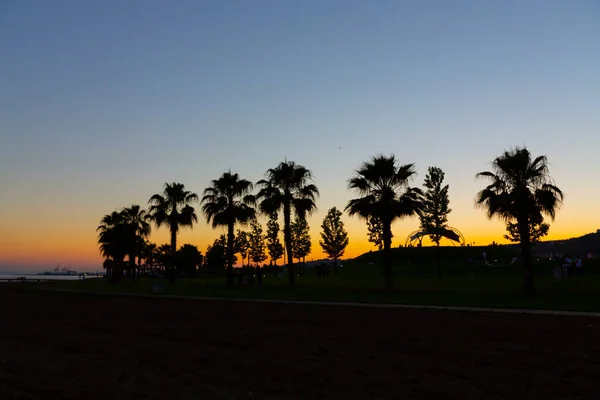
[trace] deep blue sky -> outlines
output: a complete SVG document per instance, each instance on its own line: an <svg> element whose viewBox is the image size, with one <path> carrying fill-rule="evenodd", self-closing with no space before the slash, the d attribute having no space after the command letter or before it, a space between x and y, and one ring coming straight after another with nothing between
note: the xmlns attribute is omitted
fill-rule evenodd
<svg viewBox="0 0 600 400"><path fill-rule="evenodd" d="M251 180L259 180L266 169L287 157L312 169L321 189L320 212L311 223L316 238L321 216L332 206L343 207L352 194L345 190L346 181L360 162L379 152L395 153L402 162L416 162L420 174L415 184L421 185L427 166L442 166L451 186L451 223L475 241L503 235L502 224L487 222L482 212L473 208L473 196L484 184L472 178L507 147L526 144L533 153L549 155L552 175L569 196L552 232L564 236L600 228L600 218L596 210L600 165L600 2L596 1L272 1L152 1L148 0L62 1L3 0L0 4L0 262L77 262L98 258L94 230L101 216L117 207L144 202L167 181L180 181L199 194L210 180L230 168ZM217 233L202 224L186 237L204 249ZM347 223L355 232L354 245L366 246L363 223L348 219ZM419 224L413 220L397 225L399 242ZM160 232L157 241L166 241L166 232Z"/></svg>

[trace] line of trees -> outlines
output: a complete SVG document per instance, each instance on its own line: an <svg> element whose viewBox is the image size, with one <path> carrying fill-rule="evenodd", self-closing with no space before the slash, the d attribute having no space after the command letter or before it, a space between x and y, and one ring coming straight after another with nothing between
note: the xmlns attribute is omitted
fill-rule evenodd
<svg viewBox="0 0 600 400"><path fill-rule="evenodd" d="M142 266L161 264L173 283L178 272L196 270L200 265L226 269L226 282L233 285L236 254L241 255L241 263L258 267L269 258L272 266L284 255L290 286L295 284L295 260L302 261L311 253L310 230L306 219L317 209L316 203L319 193L310 170L303 166L287 160L266 171L265 178L255 184L230 171L211 181L200 198L180 183L166 183L162 192L150 197L148 211L135 204L104 216L98 229L100 250L106 259L105 266L114 283L125 273L133 278L140 273ZM349 201L344 210L351 216L358 216L367 222L369 240L382 250L386 289L393 289L391 244L393 236L391 227L395 220L419 216L421 229L438 247L443 237L453 239L454 233L448 229L449 199L449 186L444 184L444 172L438 167L429 167L422 190L411 185L416 175L415 164L399 164L394 156L377 155L360 165L348 182L348 186L357 196ZM476 206L483 208L489 218L499 217L506 222L508 240L520 243L524 268L524 286L527 293L534 291L531 252L532 245L548 232L549 226L544 217L553 219L563 200L563 194L550 177L546 156L533 158L527 148L516 148L505 152L492 162L492 170L479 173L475 177L487 179L491 182L476 195ZM193 226L199 220L193 204L198 201L206 221L214 227L225 227L227 234L216 239L203 256L195 246L187 245L177 248L177 237L180 229ZM349 242L341 217L343 213L335 208L329 210L322 223L320 247L333 260L337 274L337 264ZM153 223L157 228L168 227L171 237L167 258L165 245L158 248L147 241ZM268 216L266 231L256 219L260 215ZM283 217L283 226L278 225L280 212ZM245 226L251 226L249 231L238 229ZM283 244L278 238L282 230Z"/></svg>

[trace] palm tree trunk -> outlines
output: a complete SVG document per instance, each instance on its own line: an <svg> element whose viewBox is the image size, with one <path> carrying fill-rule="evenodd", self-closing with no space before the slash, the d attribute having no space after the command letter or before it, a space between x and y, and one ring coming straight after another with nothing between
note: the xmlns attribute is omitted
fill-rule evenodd
<svg viewBox="0 0 600 400"><path fill-rule="evenodd" d="M294 287L295 283L295 271L292 253L291 225L291 212L290 205L287 203L284 207L284 238L287 255L287 260L289 279L289 285Z"/></svg>
<svg viewBox="0 0 600 400"><path fill-rule="evenodd" d="M383 243L384 241L383 257L385 280L385 289L391 291L393 288L392 260L391 249L391 222L384 219L383 224Z"/></svg>
<svg viewBox="0 0 600 400"><path fill-rule="evenodd" d="M170 281L171 283L175 283L176 268L176 256L177 240L177 236L176 227L172 225L171 228L171 237L170 260Z"/></svg>
<svg viewBox="0 0 600 400"><path fill-rule="evenodd" d="M518 223L519 229L519 233L521 240L520 247L521 245L521 254L524 266L524 293L527 295L532 295L535 291L534 280L533 263L531 255L531 251L532 247L531 242L529 226L529 218L525 218Z"/></svg>
<svg viewBox="0 0 600 400"><path fill-rule="evenodd" d="M234 246L234 224L231 220L228 225L227 249L227 274L226 281L227 285L234 285L233 259L234 253L233 254Z"/></svg>

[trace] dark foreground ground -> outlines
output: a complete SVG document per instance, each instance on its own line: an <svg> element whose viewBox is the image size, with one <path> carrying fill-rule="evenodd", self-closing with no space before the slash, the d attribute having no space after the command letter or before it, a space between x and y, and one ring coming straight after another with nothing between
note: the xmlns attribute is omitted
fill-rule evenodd
<svg viewBox="0 0 600 400"><path fill-rule="evenodd" d="M83 296L36 292L22 292L0 284L0 399L408 399L511 399L600 398L600 319L588 318L476 313L423 310L379 309L242 303L211 301L185 301Z"/></svg>

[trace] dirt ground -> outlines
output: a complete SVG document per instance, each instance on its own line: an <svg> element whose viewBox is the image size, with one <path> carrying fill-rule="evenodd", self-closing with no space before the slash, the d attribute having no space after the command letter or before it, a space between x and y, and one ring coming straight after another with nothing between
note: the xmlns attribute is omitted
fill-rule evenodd
<svg viewBox="0 0 600 400"><path fill-rule="evenodd" d="M265 304L233 302L145 299L81 296L43 292L25 293L0 284L0 399L520 399L600 399L600 319L424 310L386 309Z"/></svg>

